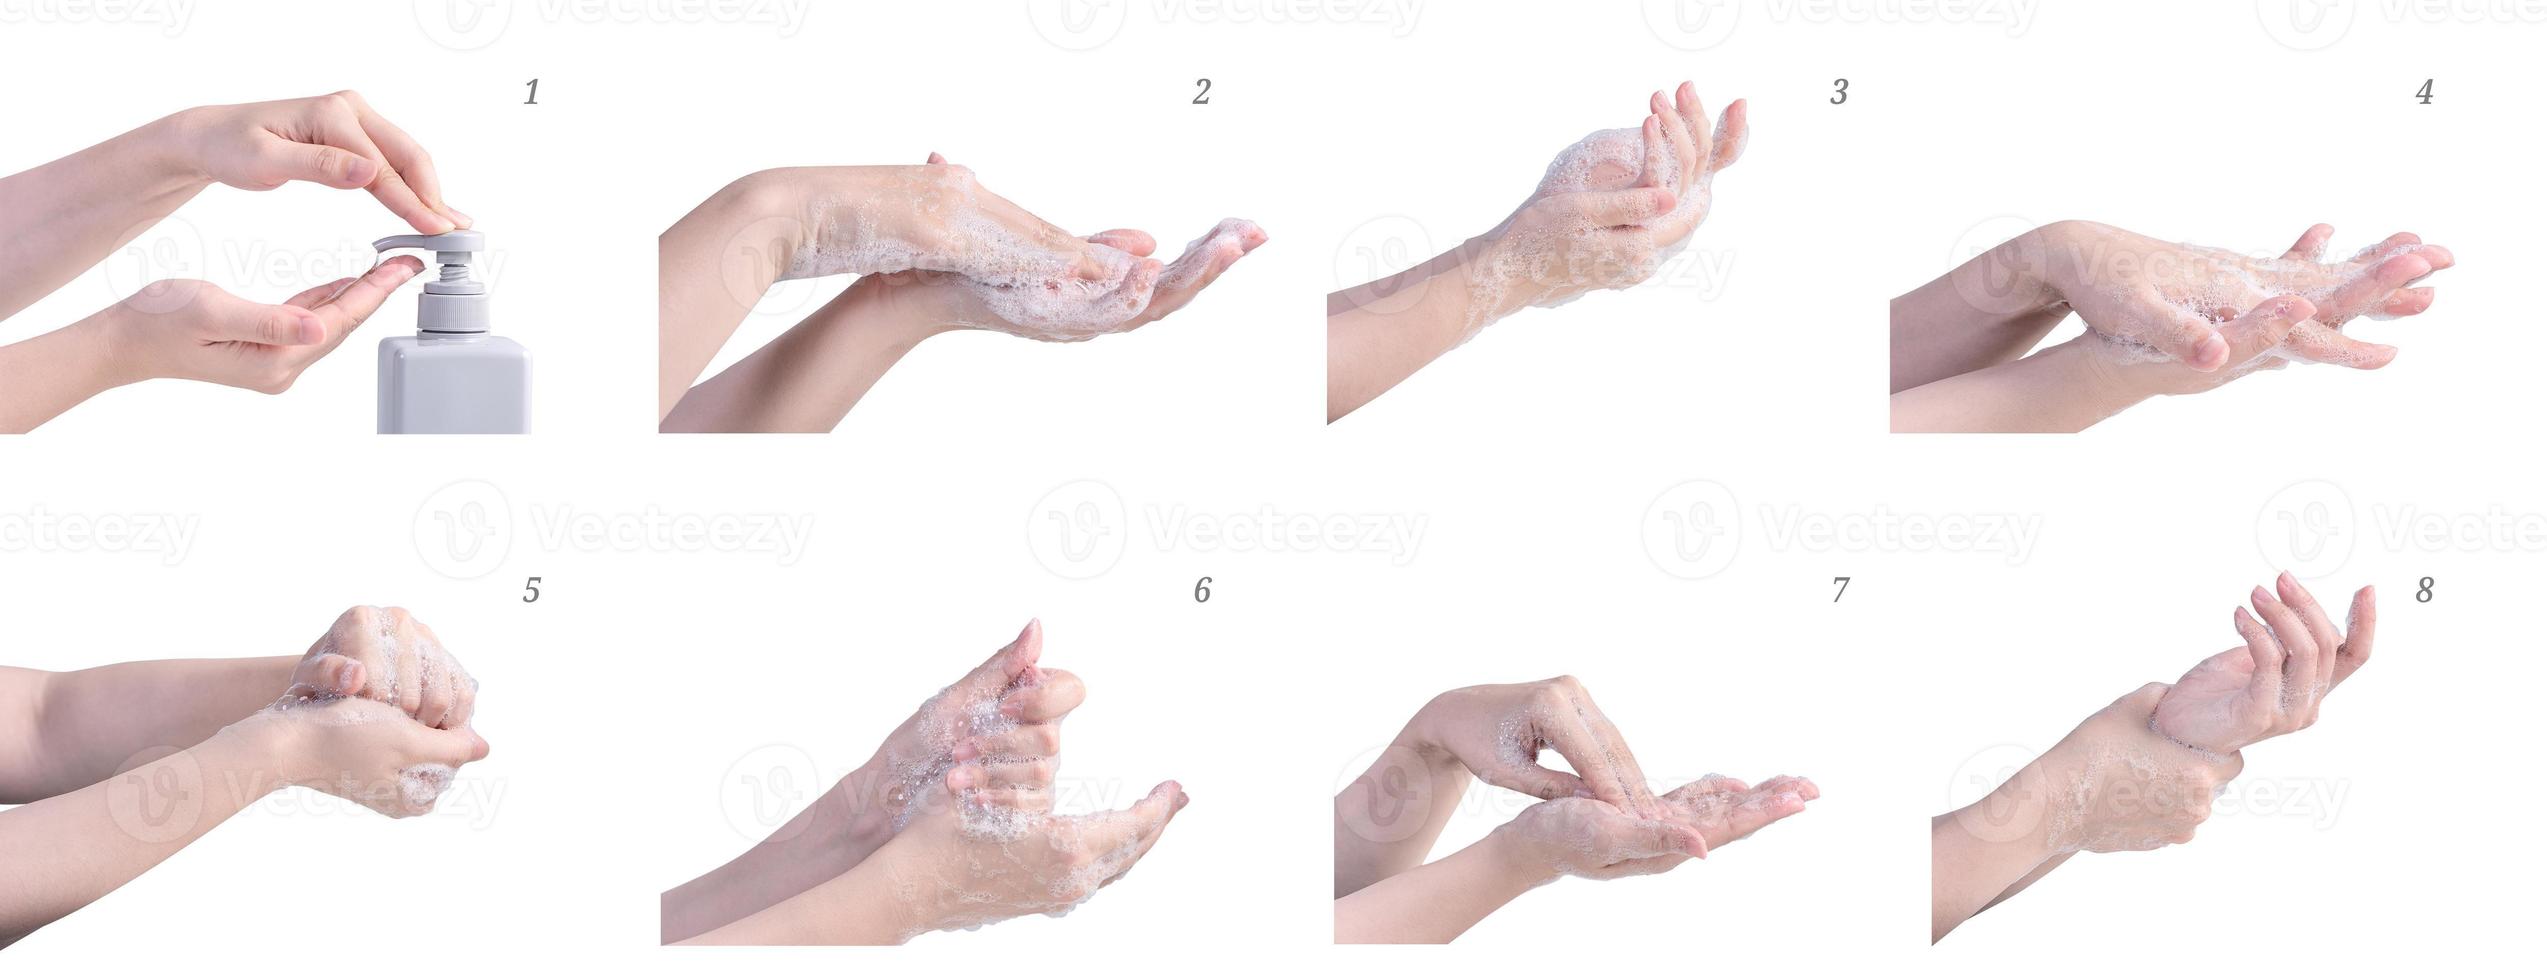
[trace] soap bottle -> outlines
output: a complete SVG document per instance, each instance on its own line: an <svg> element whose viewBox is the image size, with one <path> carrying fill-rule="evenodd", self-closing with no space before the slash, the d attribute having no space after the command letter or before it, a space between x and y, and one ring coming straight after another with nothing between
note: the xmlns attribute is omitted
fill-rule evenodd
<svg viewBox="0 0 2547 980"><path fill-rule="evenodd" d="M487 285L471 277L477 254L485 250L485 235L472 229L437 235L401 235L373 242L376 252L407 248L435 251L439 274L425 282L420 296L414 337L386 337L379 345L377 423L379 433L526 433L529 425L530 368L528 351L516 341L492 334Z"/></svg>

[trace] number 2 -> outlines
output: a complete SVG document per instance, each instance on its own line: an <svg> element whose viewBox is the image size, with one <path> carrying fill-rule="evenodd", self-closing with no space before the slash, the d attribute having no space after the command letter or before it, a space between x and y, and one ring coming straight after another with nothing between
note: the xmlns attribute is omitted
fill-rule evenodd
<svg viewBox="0 0 2547 980"><path fill-rule="evenodd" d="M1205 105L1209 103L1209 92L1212 84L1209 78L1197 78L1196 83L1199 87L1198 92L1190 104Z"/></svg>

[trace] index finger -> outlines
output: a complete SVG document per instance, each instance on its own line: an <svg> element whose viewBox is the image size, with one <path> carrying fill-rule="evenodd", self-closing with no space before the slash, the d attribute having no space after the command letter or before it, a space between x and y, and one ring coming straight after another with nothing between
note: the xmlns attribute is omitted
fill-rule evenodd
<svg viewBox="0 0 2547 980"><path fill-rule="evenodd" d="M450 207L444 199L437 172L429 154L416 140L376 111L354 91L338 93L355 109L358 123L374 141L394 171L401 176L425 206L449 219L456 228L470 228L472 218Z"/></svg>
<svg viewBox="0 0 2547 980"><path fill-rule="evenodd" d="M948 691L961 702L998 699L1014 684L1026 677L1040 657L1043 637L1039 619L1030 619L1018 636L951 686Z"/></svg>

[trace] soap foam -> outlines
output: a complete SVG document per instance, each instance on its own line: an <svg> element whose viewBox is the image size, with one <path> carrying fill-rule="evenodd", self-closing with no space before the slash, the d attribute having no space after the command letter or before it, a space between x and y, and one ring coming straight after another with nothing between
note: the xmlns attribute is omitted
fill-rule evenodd
<svg viewBox="0 0 2547 980"><path fill-rule="evenodd" d="M958 181L915 181L909 189L917 211L948 231L943 242L925 244L894 235L850 202L831 200L817 204L815 225L796 250L781 278L796 279L845 274L865 276L919 270L950 274L984 316L963 318L953 326L988 329L1043 341L1071 342L1120 331L1150 306L1158 288L1190 285L1208 266L1209 250L1198 253L1193 249L1248 235L1261 242L1263 234L1252 223L1231 219L1214 228L1166 272L1132 254L1101 243L1083 242L1064 252L1020 233L981 212L975 184L968 178ZM1084 278L1076 272L1081 256L1098 266L1097 278Z"/></svg>

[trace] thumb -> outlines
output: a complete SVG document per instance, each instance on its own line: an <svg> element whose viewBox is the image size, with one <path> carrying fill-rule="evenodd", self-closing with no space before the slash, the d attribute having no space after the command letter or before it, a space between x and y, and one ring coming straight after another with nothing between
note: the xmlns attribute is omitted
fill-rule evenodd
<svg viewBox="0 0 2547 980"><path fill-rule="evenodd" d="M420 763L434 763L456 768L485 758L490 750L487 742L470 728L445 730L431 728L409 718L406 730L410 757Z"/></svg>

